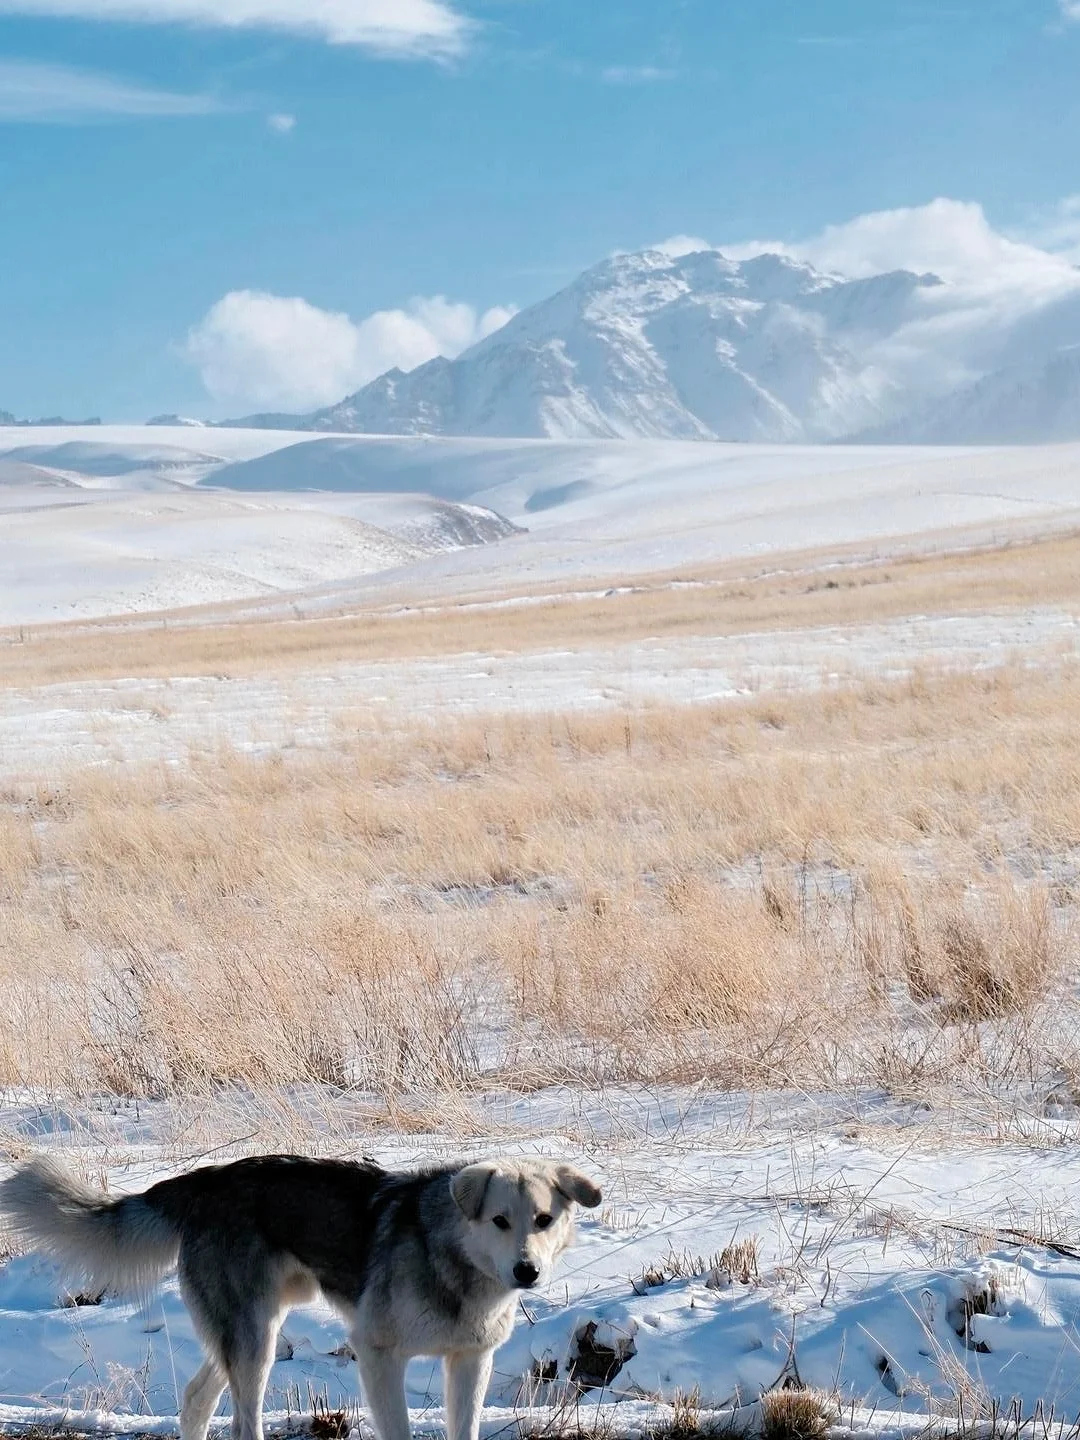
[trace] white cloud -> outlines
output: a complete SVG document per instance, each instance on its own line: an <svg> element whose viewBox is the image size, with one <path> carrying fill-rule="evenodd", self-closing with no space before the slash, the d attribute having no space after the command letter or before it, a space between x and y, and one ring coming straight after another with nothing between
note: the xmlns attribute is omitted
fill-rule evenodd
<svg viewBox="0 0 1080 1440"><path fill-rule="evenodd" d="M284 113L274 113L267 116L267 125L275 132L281 134L289 134L295 127L297 122L295 115Z"/></svg>
<svg viewBox="0 0 1080 1440"><path fill-rule="evenodd" d="M828 227L818 236L791 247L792 252L820 268L858 277L900 268L937 274L943 279L957 284L1024 289L1030 291L1059 288L1063 282L1072 284L1064 262L1034 244L1009 238L992 228L979 204L939 198L924 206L870 213L844 224Z"/></svg>
<svg viewBox="0 0 1080 1440"><path fill-rule="evenodd" d="M1006 360L1007 338L1017 323L1037 326L1036 315L1052 302L1080 291L1080 273L1063 257L1025 239L1013 239L993 229L979 205L940 198L924 206L869 214L842 225L828 227L818 236L789 248L793 254L821 268L860 278L897 268L937 274L946 284L922 291L910 322L891 338L880 356L881 364L906 383L938 390L973 379L997 355Z"/></svg>
<svg viewBox="0 0 1080 1440"><path fill-rule="evenodd" d="M679 258L691 254L710 250L714 248L705 238L688 235L678 234L649 247L672 258Z"/></svg>
<svg viewBox="0 0 1080 1440"><path fill-rule="evenodd" d="M1063 17L1066 21L1080 21L1080 0L1059 0L1060 9Z"/></svg>
<svg viewBox="0 0 1080 1440"><path fill-rule="evenodd" d="M189 333L183 353L199 369L206 391L222 405L260 409L312 409L338 400L395 366L407 371L441 354L451 358L505 324L515 312L507 307L495 307L480 315L469 304L448 302L443 296L413 299L407 308L376 312L356 323L345 313L324 311L303 300L244 290L226 294Z"/></svg>
<svg viewBox="0 0 1080 1440"><path fill-rule="evenodd" d="M779 253L809 262L817 268L857 279L900 269L935 274L949 282L966 286L1057 292L1063 285L1070 288L1076 279L1066 261L1027 238L1011 238L991 227L980 204L939 198L923 206L867 213L847 222L826 227L820 234L796 242L752 241L721 245L725 254L737 260L764 253Z"/></svg>
<svg viewBox="0 0 1080 1440"><path fill-rule="evenodd" d="M58 65L0 59L0 121L70 122L97 116L138 117L175 117L207 115L221 110L221 103L209 96L179 94L137 86L109 76Z"/></svg>
<svg viewBox="0 0 1080 1440"><path fill-rule="evenodd" d="M873 357L887 373L908 386L940 391L973 378L977 357L983 363L1004 348L1012 327L1021 322L1037 328L1039 313L1053 301L1080 293L1080 271L1073 262L1080 257L1080 197L1072 197L1033 218L1025 233L1010 236L993 229L980 205L941 197L922 206L867 213L795 242L761 240L718 246L730 259L742 260L770 252L812 264L817 269L855 279L901 270L935 274L944 284L920 289L912 299L909 322L894 333ZM694 237L674 237L669 254L685 253L681 245L698 243Z"/></svg>
<svg viewBox="0 0 1080 1440"><path fill-rule="evenodd" d="M259 28L314 36L335 44L356 45L382 55L447 58L463 51L473 26L448 0L0 0L0 14L47 16L117 22L184 24L217 28Z"/></svg>

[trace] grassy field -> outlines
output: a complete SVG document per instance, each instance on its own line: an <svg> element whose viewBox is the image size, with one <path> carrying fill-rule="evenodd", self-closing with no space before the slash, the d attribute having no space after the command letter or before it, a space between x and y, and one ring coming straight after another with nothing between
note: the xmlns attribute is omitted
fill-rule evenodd
<svg viewBox="0 0 1080 1440"><path fill-rule="evenodd" d="M1054 1097L1070 1104L1080 1085L1080 1004L1072 978L1080 864L1080 670L1068 660L855 685L815 693L621 714L465 719L358 734L345 724L336 747L252 758L227 750L180 765L83 769L46 784L11 786L0 809L0 898L6 922L0 961L0 1084L57 1094L196 1095L231 1082L264 1089L304 1080L365 1089L391 1107L489 1087L624 1081L839 1090L871 1085L944 1111L982 1101L1005 1133Z"/></svg>
<svg viewBox="0 0 1080 1440"><path fill-rule="evenodd" d="M566 1303L537 1324L577 1325L584 1304L632 1308L647 1353L656 1309L735 1241L754 1246L732 1306L707 1287L675 1314L689 1338L675 1380L651 1381L656 1394L725 1399L759 1352L765 1366L747 1394L775 1382L795 1350L809 1384L887 1405L901 1398L890 1356L926 1380L927 1421L989 1415L1015 1391L1073 1407L1072 1270L1053 1268L1077 1249L1070 1192L1080 1100L1080 747L1080 661L1068 622L1008 653L1026 610L1080 614L1080 538L867 565L830 554L756 572L657 577L615 593L307 621L219 624L204 616L8 635L1 698L12 765L0 785L0 1145L5 1162L47 1146L97 1183L130 1189L174 1167L266 1150L378 1156L386 1163L554 1144L601 1172L607 1201L564 1274ZM724 700L507 714L445 709L424 720L398 700L361 709L337 668L358 657L393 659L404 678L414 657L585 647L588 673L616 649L660 635L744 636L764 675L760 690ZM118 1301L87 1308L70 1328L50 1293L28 1309L16 1292L8 1336L30 1335L15 1384L34 1398L70 1375L85 1403L173 1415L178 1374L173 1351L156 1353ZM239 706L296 707L289 739L220 741L224 687L195 681L179 718L153 686L109 687L114 676L255 675ZM852 642L851 661L785 680L825 623L845 641L885 619L898 621L899 650ZM919 662L920 616L981 615L965 651L946 641L941 668ZM990 1348L968 1345L971 1316L927 1345L926 1295L997 1322ZM529 1333L500 1393L536 1398L534 1335ZM72 753L63 737L115 724L125 741ZM849 1343L869 1317L881 1351ZM753 637L782 628L772 663ZM1022 1324L1016 1344L998 1340L1014 1309ZM315 1334L314 1366L340 1353ZM578 1433L558 1411L542 1434ZM809 1406L808 1435L819 1440L824 1409ZM30 752L36 725L61 745ZM188 1333L174 1311L168 1346ZM36 775L29 754L53 757Z"/></svg>
<svg viewBox="0 0 1080 1440"><path fill-rule="evenodd" d="M33 686L68 680L278 672L365 660L398 660L466 652L497 653L538 651L555 646L631 644L646 637L733 635L773 630L878 622L916 615L946 615L1050 605L1080 615L1080 534L1067 535L957 553L917 554L870 563L844 551L771 557L768 561L741 561L635 578L632 585L582 595L580 586L563 594L516 592L514 605L494 593L426 605L375 607L354 614L222 622L195 611L147 620L24 627L0 632L0 688Z"/></svg>

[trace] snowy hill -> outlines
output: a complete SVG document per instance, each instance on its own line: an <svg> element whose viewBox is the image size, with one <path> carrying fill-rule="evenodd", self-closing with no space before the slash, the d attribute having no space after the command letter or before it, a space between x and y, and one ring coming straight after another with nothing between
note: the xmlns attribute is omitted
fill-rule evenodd
<svg viewBox="0 0 1080 1440"><path fill-rule="evenodd" d="M260 598L264 601L318 590L335 605L396 585L412 596L550 583L624 583L629 577L722 558L826 545L937 542L963 526L963 543L1022 530L1075 526L1080 502L1080 445L978 449L724 444L665 440L562 440L326 435L319 432L120 426L89 429L0 430L0 625Z"/></svg>
<svg viewBox="0 0 1080 1440"><path fill-rule="evenodd" d="M482 505L457 503L431 494L391 493L237 495L197 488L197 481L227 466L262 456L275 446L286 445L296 454L325 437L239 430L216 431L182 425L169 428L135 426L0 430L0 625L138 612L282 594L358 579L393 567L424 564L463 547L482 546L514 536L518 527ZM218 454L202 448L209 438Z"/></svg>

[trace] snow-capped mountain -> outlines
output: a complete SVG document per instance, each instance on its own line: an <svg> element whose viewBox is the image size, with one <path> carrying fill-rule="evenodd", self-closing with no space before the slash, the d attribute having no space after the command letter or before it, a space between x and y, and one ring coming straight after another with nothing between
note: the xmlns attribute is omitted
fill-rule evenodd
<svg viewBox="0 0 1080 1440"><path fill-rule="evenodd" d="M507 325L452 361L438 358L407 374L394 369L342 402L307 417L259 417L261 422L340 432L542 437L650 437L746 440L821 440L890 420L901 412L903 396L892 378L872 357L873 349L917 312L921 294L940 285L935 277L899 272L853 281L819 273L810 266L772 254L737 263L712 250L680 257L651 251L614 257L586 272L565 290L515 316Z"/></svg>
<svg viewBox="0 0 1080 1440"><path fill-rule="evenodd" d="M439 357L407 374L394 368L343 401L307 416L263 415L234 423L276 428L381 434L497 437L718 439L736 441L874 441L938 443L983 443L1080 438L1080 269L1074 286L999 312L973 287L903 270L851 280L774 253L736 261L710 250L674 257L661 250L615 256L583 274L567 288L522 312L453 361Z"/></svg>

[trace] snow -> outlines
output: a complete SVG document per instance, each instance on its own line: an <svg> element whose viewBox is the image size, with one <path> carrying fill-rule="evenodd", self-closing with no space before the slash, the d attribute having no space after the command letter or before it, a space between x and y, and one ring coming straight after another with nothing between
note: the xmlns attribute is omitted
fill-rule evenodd
<svg viewBox="0 0 1080 1440"><path fill-rule="evenodd" d="M552 441L368 437L151 427L96 427L92 430L0 430L0 624L139 612L274 596L328 605L363 603L378 593L434 597L470 589L611 580L735 557L823 546L939 546L966 528L969 541L1074 524L1080 514L1080 445L986 449L766 446L664 441Z"/></svg>
<svg viewBox="0 0 1080 1440"><path fill-rule="evenodd" d="M606 1191L600 1212L581 1216L579 1237L546 1293L524 1296L516 1331L498 1355L485 1419L490 1430L555 1397L556 1387L530 1383L534 1367L555 1362L562 1382L583 1325L596 1324L596 1339L633 1351L604 1394L607 1400L667 1399L699 1389L703 1406L748 1403L791 1371L859 1410L877 1409L876 1434L900 1417L948 1411L960 1383L1006 1405L1016 1398L1029 1415L1040 1402L1068 1418L1080 1407L1080 1371L1076 1363L1080 1309L1080 1257L1053 1232L1041 1244L1037 1229L1068 1215L1080 1178L1076 1122L1060 1121L1044 1149L967 1141L944 1147L918 1112L873 1093L840 1099L627 1091L591 1096L553 1090L528 1097L490 1096L478 1102L478 1137L469 1141L470 1156L505 1151L565 1154L597 1178ZM0 1390L9 1420L42 1407L98 1412L93 1423L111 1429L115 1416L175 1417L178 1391L199 1365L197 1344L172 1279L148 1307L110 1296L99 1304L72 1306L53 1266L31 1256L11 1259L0 1270ZM46 1117L27 1099L10 1095L0 1110L11 1138L55 1151L109 1178L111 1190L137 1189L184 1166L155 1143L165 1107L146 1104ZM271 1377L268 1406L281 1419L298 1387L303 1409L310 1386L334 1408L359 1403L355 1369L341 1353L345 1328L325 1305L291 1312ZM448 1137L365 1133L358 1107L355 1148L393 1167L458 1154ZM421 1358L408 1367L409 1399L417 1425L432 1426L442 1417L438 1366ZM727 1273L716 1261L726 1246L754 1238L757 1273Z"/></svg>
<svg viewBox="0 0 1080 1440"><path fill-rule="evenodd" d="M624 709L657 704L713 701L774 690L801 690L865 677L892 678L926 668L971 670L1019 659L1031 664L1080 652L1080 619L1067 612L1046 607L1025 612L1003 611L970 616L908 618L887 623L719 636L685 636L604 647L588 643L518 654L462 653L403 661L338 662L317 668L291 668L287 674L218 675L69 682L27 690L5 689L0 710L0 772L10 779L57 773L69 765L169 759L177 755L212 751L224 742L244 753L263 754L285 747L320 747L335 743L343 714L357 726L378 722L394 724L401 715L436 722L445 714Z"/></svg>
<svg viewBox="0 0 1080 1440"><path fill-rule="evenodd" d="M739 264L712 250L678 257L651 251L611 257L550 298L527 309L452 362L439 358L405 376L395 371L302 423L315 429L459 435L580 437L656 437L755 441L832 439L892 417L896 409L891 383L872 354L874 344L919 313L920 292L938 285L935 278L901 274L849 282L779 256L763 256Z"/></svg>
<svg viewBox="0 0 1080 1440"><path fill-rule="evenodd" d="M207 432L96 426L93 439L28 429L0 433L0 623L12 624L158 610L296 591L403 565L456 546L478 544L512 533L513 527L480 505L466 509L434 497L413 494L223 496L197 488L195 482L233 460L257 457L282 436L224 430L224 454L209 455L202 447ZM14 435L19 443L7 452L2 447Z"/></svg>
<svg viewBox="0 0 1080 1440"><path fill-rule="evenodd" d="M969 526L972 538L989 539L1016 526L1070 526L1080 515L1080 445L995 449L760 446L646 441L520 441L335 437L277 451L257 461L225 468L213 476L214 485L259 490L311 485L330 490L419 490L492 508L529 532L503 544L445 557L379 583L386 588L399 580L411 597L510 583L516 586L630 576L723 559L833 545L886 546L908 537L916 548L943 543L943 533ZM337 592L338 601L372 592L362 588Z"/></svg>
<svg viewBox="0 0 1080 1440"><path fill-rule="evenodd" d="M1077 437L1080 427L1080 344L1075 343L1047 352L1037 351L1035 360L1028 357L992 373L930 407L924 415L912 416L873 438L916 442L929 439L949 443L976 435L994 444L1063 441Z"/></svg>

